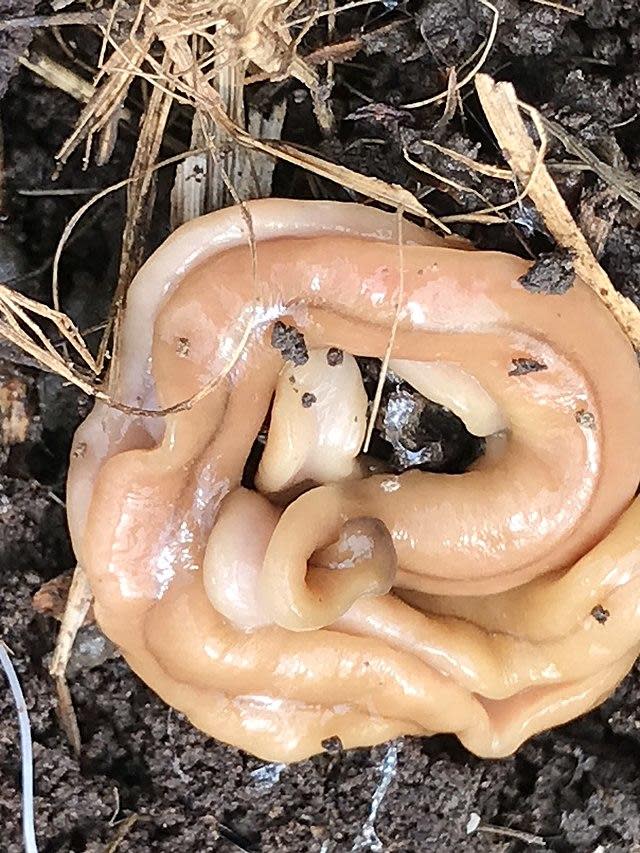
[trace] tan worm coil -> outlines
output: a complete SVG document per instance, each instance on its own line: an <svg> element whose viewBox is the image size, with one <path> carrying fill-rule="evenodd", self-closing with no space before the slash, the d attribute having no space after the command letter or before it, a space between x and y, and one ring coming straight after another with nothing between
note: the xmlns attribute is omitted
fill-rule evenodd
<svg viewBox="0 0 640 853"><path fill-rule="evenodd" d="M163 417L129 416L100 402L75 436L67 505L74 546L93 586L97 620L144 681L206 732L267 759L290 762L320 751L322 739L338 735L345 746L373 744L402 733L452 732L481 757L507 755L532 734L581 714L606 696L630 668L640 648L640 503L633 498L640 479L640 374L634 352L610 314L581 280L562 296L531 294L518 281L529 265L515 256L461 249L407 223L404 227L402 304L390 368L422 394L458 413L471 433L486 437L486 453L465 474L369 474L360 453L366 427L367 399L354 356L384 356L400 287L396 217L355 204L269 200L247 204L256 243L252 257L246 219L237 207L209 215L180 228L146 263L129 291L115 400L143 408L168 407L187 399L226 369L234 353L243 350L235 367L195 406ZM280 318L303 332L309 358L286 364L271 343L273 323ZM243 467L273 402L268 433L254 491L240 487ZM512 369L523 362L538 366L527 373ZM249 323L253 329L244 350L240 345Z"/></svg>

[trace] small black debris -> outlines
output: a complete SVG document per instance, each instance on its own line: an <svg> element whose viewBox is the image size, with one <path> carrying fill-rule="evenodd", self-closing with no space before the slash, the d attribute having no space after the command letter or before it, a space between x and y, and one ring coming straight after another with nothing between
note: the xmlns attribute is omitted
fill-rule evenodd
<svg viewBox="0 0 640 853"><path fill-rule="evenodd" d="M600 624L605 624L610 616L610 612L598 604L591 609L591 614L596 621Z"/></svg>
<svg viewBox="0 0 640 853"><path fill-rule="evenodd" d="M82 458L86 455L87 449L87 444L84 442L80 442L72 449L72 457L77 459Z"/></svg>
<svg viewBox="0 0 640 853"><path fill-rule="evenodd" d="M294 375L292 373L289 377L289 380L290 384L295 385L296 380Z"/></svg>
<svg viewBox="0 0 640 853"><path fill-rule="evenodd" d="M575 253L571 250L561 248L549 253L541 254L526 274L520 277L519 281L526 290L533 293L560 295L566 293L572 285L575 275L574 265Z"/></svg>
<svg viewBox="0 0 640 853"><path fill-rule="evenodd" d="M301 401L303 408L309 408L316 402L317 398L313 393L309 392L305 392L302 396Z"/></svg>
<svg viewBox="0 0 640 853"><path fill-rule="evenodd" d="M186 337L178 337L176 344L176 352L178 356L183 357L187 357L190 352L190 340Z"/></svg>
<svg viewBox="0 0 640 853"><path fill-rule="evenodd" d="M576 420L580 426L589 429L595 428L595 416L590 412L581 409L576 412L575 415Z"/></svg>
<svg viewBox="0 0 640 853"><path fill-rule="evenodd" d="M333 736L323 740L321 743L322 748L328 753L332 755L338 754L344 751L343 744L338 736Z"/></svg>
<svg viewBox="0 0 640 853"><path fill-rule="evenodd" d="M509 376L518 376L525 375L529 373L543 371L547 369L547 365L540 362L532 358L516 358L512 360L513 368L508 373Z"/></svg>
<svg viewBox="0 0 640 853"><path fill-rule="evenodd" d="M286 361L290 361L295 365L299 366L305 364L309 359L306 343L303 335L299 330L280 321L276 321L274 324L271 337L271 345L280 351L282 358Z"/></svg>
<svg viewBox="0 0 640 853"><path fill-rule="evenodd" d="M337 348L330 348L327 353L326 358L327 362L329 366L337 366L343 364L344 354L342 350Z"/></svg>

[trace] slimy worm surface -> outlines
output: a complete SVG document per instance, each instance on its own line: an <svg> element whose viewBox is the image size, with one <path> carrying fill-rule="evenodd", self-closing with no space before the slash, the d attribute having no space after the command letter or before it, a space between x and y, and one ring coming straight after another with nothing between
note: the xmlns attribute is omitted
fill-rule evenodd
<svg viewBox="0 0 640 853"><path fill-rule="evenodd" d="M495 252L474 252L405 222L399 251L396 217L357 204L265 200L211 214L180 228L145 264L131 287L125 316L122 354L111 392L123 404L148 410L169 409L211 385L211 391L191 406L161 417L127 414L100 402L75 436L68 487L69 521L76 554L90 577L98 622L143 680L205 732L268 760L293 761L321 751L323 740L337 736L345 747L374 744L401 734L454 733L479 756L504 756L533 734L577 716L600 702L628 672L640 649L640 502L634 498L640 477L640 373L633 349L596 295L579 279L563 296L528 293L517 280L529 269L525 260ZM389 366L392 376L459 417L486 448L463 474L430 473L413 466L397 474L362 452L370 406L358 362L384 356L397 309L398 324ZM243 485L243 473L257 438L263 451L254 477ZM402 425L402 398L392 415Z"/></svg>

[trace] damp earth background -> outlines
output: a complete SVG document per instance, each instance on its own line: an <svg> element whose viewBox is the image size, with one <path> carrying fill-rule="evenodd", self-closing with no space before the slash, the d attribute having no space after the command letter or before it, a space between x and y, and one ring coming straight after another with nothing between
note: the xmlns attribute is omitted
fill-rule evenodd
<svg viewBox="0 0 640 853"><path fill-rule="evenodd" d="M589 715L526 743L513 758L492 762L475 759L448 736L340 753L334 750L292 767L270 766L205 737L156 698L107 647L102 664L88 669L86 650L102 642L93 628L84 629L71 668L71 686L83 741L82 759L75 760L57 722L48 665L57 624L34 611L30 599L43 582L74 566L63 509L65 465L72 432L91 407L87 398L0 343L0 383L19 377L28 387L30 425L26 441L8 451L0 448L0 635L10 645L26 698L34 734L37 828L41 851L96 853L109 848L127 816L138 815L119 851L318 851L334 853L366 849L423 853L446 851L522 851L526 842L489 831L491 826L516 829L543 838L552 851L640 851L640 676L636 667L610 700ZM402 159L403 144L442 174L475 187L497 204L510 198L514 189L460 169L459 165L420 148L421 136L485 161L501 162L473 94L464 97L464 115L434 129L443 108L407 113L397 106L443 88L444 70L471 55L488 28L488 13L473 0L386 3L338 16L337 35L350 35L369 17L368 31L388 20L403 19L402 27L368 39L354 63L338 67L333 103L338 121L337 137L323 141L314 125L311 103L296 83L260 84L247 97L263 108L284 96L289 106L283 136L353 168L416 189L417 174ZM514 83L521 98L537 106L607 162L638 174L640 165L640 7L635 0L585 0L572 3L586 13L579 18L528 0L495 0L503 19L485 71ZM0 34L0 87L5 169L0 255L17 275L46 267L66 220L88 196L31 196L22 191L50 187L54 153L71 129L80 108L71 98L47 87L22 68L7 84L11 48L24 48L30 37ZM80 224L64 254L61 272L63 305L84 329L104 319L116 271L124 198L110 196ZM640 236L637 211L616 199L593 174L573 169L552 172L584 232L596 244L604 221L600 260L616 285L640 305ZM17 723L5 683L0 690L0 850L13 853L21 850ZM524 253L522 239L535 255L553 249L530 207L515 212L516 227L473 227L464 233L480 246ZM97 190L126 176L135 136L123 125L111 163L82 172L79 157L66 167L55 187ZM342 190L285 166L275 168L274 196L349 198ZM89 31L67 27L62 34L79 59L94 66L100 41ZM155 246L167 235L169 176L161 175L152 241ZM462 212L475 203L471 196L452 198L434 190L425 201L437 213ZM30 296L47 300L50 282L47 271L21 279L18 286ZM33 12L33 3L0 0L0 16ZM36 36L51 55L69 62L50 33ZM189 123L177 120L170 132L187 143ZM547 159L571 159L553 143ZM367 105L357 92L370 93L384 108ZM481 815L481 830L468 834L476 815Z"/></svg>

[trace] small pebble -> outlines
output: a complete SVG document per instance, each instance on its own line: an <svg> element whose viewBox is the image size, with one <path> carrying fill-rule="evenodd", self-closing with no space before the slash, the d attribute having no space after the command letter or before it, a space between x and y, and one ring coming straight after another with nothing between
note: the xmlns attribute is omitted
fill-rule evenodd
<svg viewBox="0 0 640 853"><path fill-rule="evenodd" d="M181 357L188 357L190 350L190 343L188 338L184 337L178 337L176 344L176 353Z"/></svg>
<svg viewBox="0 0 640 853"><path fill-rule="evenodd" d="M338 754L344 751L343 744L338 736L334 736L325 739L321 742L321 746L327 753L332 754Z"/></svg>
<svg viewBox="0 0 640 853"><path fill-rule="evenodd" d="M336 348L330 348L327 353L326 357L327 363L331 366L337 366L343 363L344 355L343 350Z"/></svg>
<svg viewBox="0 0 640 853"><path fill-rule="evenodd" d="M595 417L592 413L585 410L578 410L575 415L576 420L580 426L589 429L593 429L595 426Z"/></svg>
<svg viewBox="0 0 640 853"><path fill-rule="evenodd" d="M605 624L610 616L610 612L598 604L591 610L591 614L596 621L600 624Z"/></svg>
<svg viewBox="0 0 640 853"><path fill-rule="evenodd" d="M532 358L514 358L512 361L513 368L508 372L508 376L518 376L525 375L529 373L543 371L547 369L548 366Z"/></svg>
<svg viewBox="0 0 640 853"><path fill-rule="evenodd" d="M525 275L520 277L519 282L528 292L555 295L563 295L572 286L575 276L574 264L575 254L570 250L561 248L549 253L541 254Z"/></svg>
<svg viewBox="0 0 640 853"><path fill-rule="evenodd" d="M276 321L274 324L271 337L271 345L280 351L282 358L286 361L291 361L294 365L299 366L305 364L308 360L309 356L305 340L303 335L299 330L292 326L287 325L281 321Z"/></svg>

